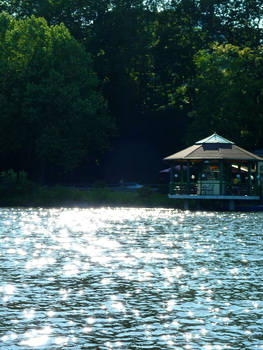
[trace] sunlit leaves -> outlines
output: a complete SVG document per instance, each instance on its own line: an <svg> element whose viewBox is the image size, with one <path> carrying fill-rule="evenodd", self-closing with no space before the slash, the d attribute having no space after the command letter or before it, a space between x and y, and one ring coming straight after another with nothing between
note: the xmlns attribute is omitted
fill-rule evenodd
<svg viewBox="0 0 263 350"><path fill-rule="evenodd" d="M96 158L108 145L113 124L107 115L105 103L100 95L96 92L98 83L95 73L93 72L91 59L80 44L73 38L63 24L49 27L43 18L31 17L25 20L13 20L6 16L6 23L10 22L5 34L1 42L2 49L0 56L2 71L0 83L0 95L2 112L1 117L1 152L6 155L11 155L19 158L18 164L23 163L23 168L29 166L28 162L36 162L43 160L51 165L56 163L63 170L70 171L83 161L87 162L91 159Z"/></svg>
<svg viewBox="0 0 263 350"><path fill-rule="evenodd" d="M242 48L228 44L229 45L214 45L211 50L201 50L195 57L195 62L197 70L197 74L193 83L196 88L194 98L193 110L191 114L192 120L192 134L204 135L215 130L237 141L244 146L257 148L256 147L262 146L262 139L263 133L262 124L263 120L262 105L263 64L262 47L253 50L248 47Z"/></svg>

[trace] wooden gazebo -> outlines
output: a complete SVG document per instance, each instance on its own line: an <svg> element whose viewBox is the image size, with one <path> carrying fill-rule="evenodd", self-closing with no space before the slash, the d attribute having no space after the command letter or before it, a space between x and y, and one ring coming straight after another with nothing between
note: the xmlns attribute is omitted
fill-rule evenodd
<svg viewBox="0 0 263 350"><path fill-rule="evenodd" d="M260 162L263 162L262 158L246 150L239 147L232 142L214 133L214 134L177 153L170 155L163 160L170 162L170 183L169 198L181 198L185 200L185 207L188 207L188 199L220 199L229 201L229 208L234 209L234 200L251 200L258 201L261 197L261 183Z"/></svg>

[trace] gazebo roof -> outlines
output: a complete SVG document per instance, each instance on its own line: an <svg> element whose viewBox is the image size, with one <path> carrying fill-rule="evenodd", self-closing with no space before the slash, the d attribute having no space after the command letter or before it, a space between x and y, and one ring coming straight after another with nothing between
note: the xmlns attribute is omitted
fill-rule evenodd
<svg viewBox="0 0 263 350"><path fill-rule="evenodd" d="M223 159L227 160L254 161L263 161L263 158L260 157L244 149L239 147L232 142L214 133L214 134L202 140L198 141L193 145L183 150L164 158L164 160L201 160L205 159L209 160L218 160Z"/></svg>
<svg viewBox="0 0 263 350"><path fill-rule="evenodd" d="M196 142L195 144L213 143L214 144L234 144L234 142L228 140L220 136L215 133L206 138Z"/></svg>

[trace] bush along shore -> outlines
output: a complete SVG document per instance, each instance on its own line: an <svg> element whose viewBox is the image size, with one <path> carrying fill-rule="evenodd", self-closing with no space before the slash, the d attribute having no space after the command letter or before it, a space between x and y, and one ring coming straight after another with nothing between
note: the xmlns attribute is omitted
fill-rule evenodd
<svg viewBox="0 0 263 350"><path fill-rule="evenodd" d="M138 207L152 207L179 208L183 207L181 201L172 200L168 198L168 186L161 187L157 192L146 186L135 191L113 190L102 184L97 184L93 187L88 189L70 186L41 186L27 179L27 175L24 171L16 172L12 169L1 173L0 194L0 206L5 207L90 207L113 206Z"/></svg>
<svg viewBox="0 0 263 350"><path fill-rule="evenodd" d="M177 201L169 199L167 195L160 193L150 192L145 196L139 189L133 192L117 191L113 191L106 188L96 188L88 190L63 186L46 187L34 186L30 190L21 188L17 188L10 191L3 188L0 189L0 207L10 206L15 207L19 206L30 207L96 207L109 206L142 207L151 207L178 208L182 207L181 203Z"/></svg>

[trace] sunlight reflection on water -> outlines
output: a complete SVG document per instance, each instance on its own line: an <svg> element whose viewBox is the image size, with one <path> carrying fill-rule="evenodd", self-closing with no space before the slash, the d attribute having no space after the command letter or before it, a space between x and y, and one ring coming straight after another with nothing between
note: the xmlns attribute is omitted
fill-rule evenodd
<svg viewBox="0 0 263 350"><path fill-rule="evenodd" d="M263 253L262 238L263 214L193 212L159 209L121 209L104 208L96 209L0 209L0 298L2 305L0 312L0 349L8 350L45 349L197 349L213 350L218 349L263 349L263 288L262 279Z"/></svg>

